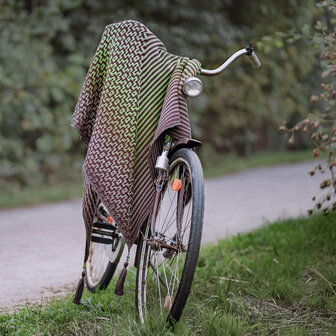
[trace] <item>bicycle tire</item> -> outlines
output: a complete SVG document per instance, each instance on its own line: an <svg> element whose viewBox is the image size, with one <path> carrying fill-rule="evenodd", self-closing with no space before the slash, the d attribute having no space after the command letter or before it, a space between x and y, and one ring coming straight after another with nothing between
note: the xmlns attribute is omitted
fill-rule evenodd
<svg viewBox="0 0 336 336"><path fill-rule="evenodd" d="M118 264L124 248L125 243L123 237L115 238L116 250L112 251L113 246L100 243L92 242L91 240L89 255L87 263L85 282L87 287L90 292L94 293L98 290L105 290L108 286L115 273ZM95 222L97 219L97 215L94 220Z"/></svg>
<svg viewBox="0 0 336 336"><path fill-rule="evenodd" d="M95 294L97 290L105 290L108 286L110 282L112 279L117 267L118 263L114 263L108 262L106 265L105 271L103 272L101 277L98 282L94 282L90 281L90 276L88 276L88 272L87 271L86 281L86 285L89 291ZM91 266L88 266L88 270L89 268ZM97 243L93 243L91 244L95 244Z"/></svg>
<svg viewBox="0 0 336 336"><path fill-rule="evenodd" d="M174 198L168 198L170 194L172 180L177 168L180 164L184 166L184 169L179 168L179 173L186 171L190 172L184 175L184 179L182 183L184 187L190 185L190 189L185 188L182 195L183 207L181 211L184 223L181 223L181 228L186 222L186 228L181 236L181 245L178 237L178 229L173 237L168 237L168 231L172 235L175 229L171 229L172 224L167 224L168 220L164 220L166 227L159 234L164 235L163 240L171 239L170 245L174 247L174 241L176 241L176 246L182 246L180 252L176 252L174 257L169 256L173 252L155 247L159 250L153 252L153 245L150 245L150 220L148 221L146 231L139 236L140 252L137 265L136 290L135 301L140 320L143 324L146 317L156 318L158 314L165 317L167 321L171 324L178 321L186 304L190 291L195 271L200 248L202 232L204 211L204 181L201 163L196 153L190 149L183 148L175 152L169 162L169 168L168 179L161 193L161 198L156 218L157 220L167 207L164 203L166 198L171 201L171 205L175 203ZM170 266L164 261L169 259L175 259L177 266L175 270L178 278L176 291L170 286L171 280L168 281L167 272L174 273L169 269L173 261L170 261ZM186 210L189 204L191 208L191 215L190 222L189 237L184 237L189 222L188 218L184 221L185 216L188 217L190 209ZM155 271L152 261L158 257L161 252L161 264L158 263ZM176 196L176 225L178 222L179 212L177 204L180 196ZM179 261L185 252L183 268L180 273ZM163 294L161 298L161 291L168 293L162 306ZM157 282L157 290L154 291L152 287L153 282ZM153 298L154 292L159 293L159 299ZM156 219L156 228L160 229L158 222ZM150 279L150 270L152 270L152 279ZM153 281L153 273L157 277ZM187 245L184 245L186 239L188 241ZM157 308L158 300L160 310ZM166 311L163 313L162 307ZM161 284L165 281L165 285ZM187 247L186 251L183 250Z"/></svg>

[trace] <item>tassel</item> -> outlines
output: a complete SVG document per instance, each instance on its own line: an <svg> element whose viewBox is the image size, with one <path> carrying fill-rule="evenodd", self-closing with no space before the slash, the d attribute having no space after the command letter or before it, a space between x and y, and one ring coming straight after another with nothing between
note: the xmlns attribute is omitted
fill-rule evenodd
<svg viewBox="0 0 336 336"><path fill-rule="evenodd" d="M127 256L127 260L124 264L124 266L123 270L122 270L116 285L114 293L119 296L125 295L124 294L124 284L127 274L127 269L129 262L130 257L130 253L129 252Z"/></svg>
<svg viewBox="0 0 336 336"><path fill-rule="evenodd" d="M82 278L79 280L77 288L73 301L73 303L79 305L81 300L82 295L84 290L84 280L86 273L86 267L84 264L82 274Z"/></svg>

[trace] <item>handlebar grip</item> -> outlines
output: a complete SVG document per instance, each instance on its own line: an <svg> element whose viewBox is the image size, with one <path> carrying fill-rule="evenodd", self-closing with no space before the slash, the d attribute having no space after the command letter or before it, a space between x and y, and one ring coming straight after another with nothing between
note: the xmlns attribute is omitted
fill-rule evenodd
<svg viewBox="0 0 336 336"><path fill-rule="evenodd" d="M250 60L254 68L258 68L261 67L261 63L257 56L254 52L254 50L250 56L249 54Z"/></svg>

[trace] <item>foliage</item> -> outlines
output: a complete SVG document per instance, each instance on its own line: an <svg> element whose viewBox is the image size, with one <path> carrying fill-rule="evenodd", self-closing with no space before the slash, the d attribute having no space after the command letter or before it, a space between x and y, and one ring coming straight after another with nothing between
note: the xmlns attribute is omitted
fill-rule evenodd
<svg viewBox="0 0 336 336"><path fill-rule="evenodd" d="M79 168L72 154L77 137L75 133L70 131L69 126L76 96L79 92L80 84L84 77L83 56L76 52L68 54L61 60L57 58L52 42L56 35L64 30L66 25L62 17L62 6L55 2L49 2L48 6L38 8L30 13L24 10L19 2L7 1L1 5L0 16L0 29L2 33L0 41L0 99L1 103L0 122L0 178L9 182L23 184L40 182L55 175L68 174L74 167Z"/></svg>
<svg viewBox="0 0 336 336"><path fill-rule="evenodd" d="M260 71L253 70L245 59L234 64L227 73L217 78L204 79L206 93L190 103L190 114L194 136L205 142L201 155L206 158L209 153L219 153L230 151L245 155L261 149L285 149L287 145L277 134L277 124L286 118L293 118L310 109L309 103L305 98L314 85L314 58L305 50L305 44L298 41L291 44L282 42L275 34L296 27L301 27L305 21L309 27L316 14L312 0L287 0L279 2L271 2L263 0L234 2L230 0L211 0L211 7L206 0L141 1L119 0L112 1L94 0L58 0L46 2L27 0L23 3L12 0L5 0L0 5L0 27L2 34L0 45L0 178L3 184L7 182L22 185L69 178L75 172L79 173L84 148L79 146L78 135L69 126L73 110L88 66L105 25L128 18L142 21L164 42L170 52L200 59L205 68L216 67L235 51L248 44L250 40L257 41L258 53L263 65ZM268 42L275 37L274 47Z"/></svg>
<svg viewBox="0 0 336 336"><path fill-rule="evenodd" d="M219 66L230 54L248 44L249 40L256 41L272 36L278 31L286 31L305 22L310 23L316 14L311 0L274 2L270 3L263 0L234 2L213 0L210 7L208 2L203 0L175 1L159 1L148 0L136 2L115 1L107 3L100 1L84 1L84 5L66 15L72 27L71 34L75 33L78 48L87 55L92 55L95 44L91 41L98 41L102 28L106 24L128 18L139 20L148 26L165 44L170 52L177 54L198 58L207 69ZM233 151L239 154L249 154L257 149L286 149L286 144L277 133L277 125L288 116L305 112L309 107L306 97L310 89L310 81L306 81L314 70L314 57L308 53L299 58L302 45L280 45L277 41L277 48L264 47L265 43L258 43L263 68L256 72L245 59L234 64L226 73L216 78L202 78L205 83L205 93L194 101L190 99L192 125L194 136L203 140L205 146L202 153L205 158L210 151L221 152ZM91 13L90 20L86 21L87 11ZM307 86L300 83L306 82Z"/></svg>
<svg viewBox="0 0 336 336"><path fill-rule="evenodd" d="M72 303L72 296L42 305L38 304L34 307L24 309L12 314L4 314L0 316L0 334L9 335L101 335L221 335L241 336L246 335L333 335L336 325L336 273L334 261L336 250L335 240L336 236L336 214L331 214L331 220L322 216L317 216L274 223L251 233L244 234L222 241L218 245L204 247L201 251L191 293L181 319L174 330L167 330L162 320L147 320L143 326L137 321L134 303L135 277L135 268L130 268L126 279L125 296L120 297L113 294L116 278L107 290L93 295L85 291L82 305L78 306Z"/></svg>
<svg viewBox="0 0 336 336"><path fill-rule="evenodd" d="M206 82L210 92L216 92L208 97L207 107L201 111L200 126L207 142L218 151L224 151L233 150L239 154L249 154L257 149L286 149L286 144L280 140L275 130L277 125L287 117L302 113L309 108L305 98L310 89L309 83L306 79L312 74L314 61L312 55L300 56L302 45L292 45L276 42L271 46L267 42L274 39L275 34L279 31L286 31L304 21L310 22L315 13L307 10L296 1L275 2L255 1L243 2L236 5L234 15L236 25L245 29L233 48L226 47L218 58L217 65L227 55L234 50L246 45L249 40L257 41L257 55L261 58L262 66L260 70L253 69L248 62L242 60L232 66L226 74L215 80L211 79L211 83ZM300 2L308 7L311 1ZM301 85L306 81L308 85ZM246 15L239 16L242 12Z"/></svg>
<svg viewBox="0 0 336 336"><path fill-rule="evenodd" d="M314 146L313 155L317 158L321 152L326 152L326 161L325 165L318 164L309 172L312 177L318 172L323 173L328 171L328 177L323 180L320 185L321 193L313 197L316 204L314 209L321 209L327 215L330 210L336 210L336 178L335 174L336 164L336 115L335 111L336 103L336 30L335 26L336 22L336 0L326 0L318 4L327 11L325 22L317 21L315 27L316 33L312 34L308 29L299 34L293 34L292 39L305 39L311 41L312 46L320 53L321 66L323 70L321 77L321 85L322 92L317 95L312 95L310 100L312 104L317 105L313 112L306 117L291 128L286 128L283 124L280 128L292 134L288 142L293 143L298 132L309 133ZM308 212L312 213L313 209Z"/></svg>

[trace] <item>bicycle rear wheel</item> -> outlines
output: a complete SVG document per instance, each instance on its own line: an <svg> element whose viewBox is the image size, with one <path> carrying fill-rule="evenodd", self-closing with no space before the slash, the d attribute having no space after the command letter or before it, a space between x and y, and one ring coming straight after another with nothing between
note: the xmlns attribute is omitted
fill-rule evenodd
<svg viewBox="0 0 336 336"><path fill-rule="evenodd" d="M112 239L112 244L104 244L91 241L88 260L86 266L86 283L88 290L94 293L98 290L103 290L107 288L115 272L124 248L125 243L123 238L120 234L113 238ZM102 203L100 203L97 210L97 214L94 219L94 222L101 221L108 221L105 219L110 217ZM101 238L105 238L104 234L95 233L95 236Z"/></svg>
<svg viewBox="0 0 336 336"><path fill-rule="evenodd" d="M140 251L137 267L136 304L140 320L143 324L146 317L151 319L162 317L166 318L169 323L179 320L188 298L196 267L201 241L204 207L204 182L201 164L195 152L189 149L179 149L171 158L167 179L162 188L159 205L155 218L155 237L151 237L150 230L151 223L149 219L145 232L139 237Z"/></svg>

